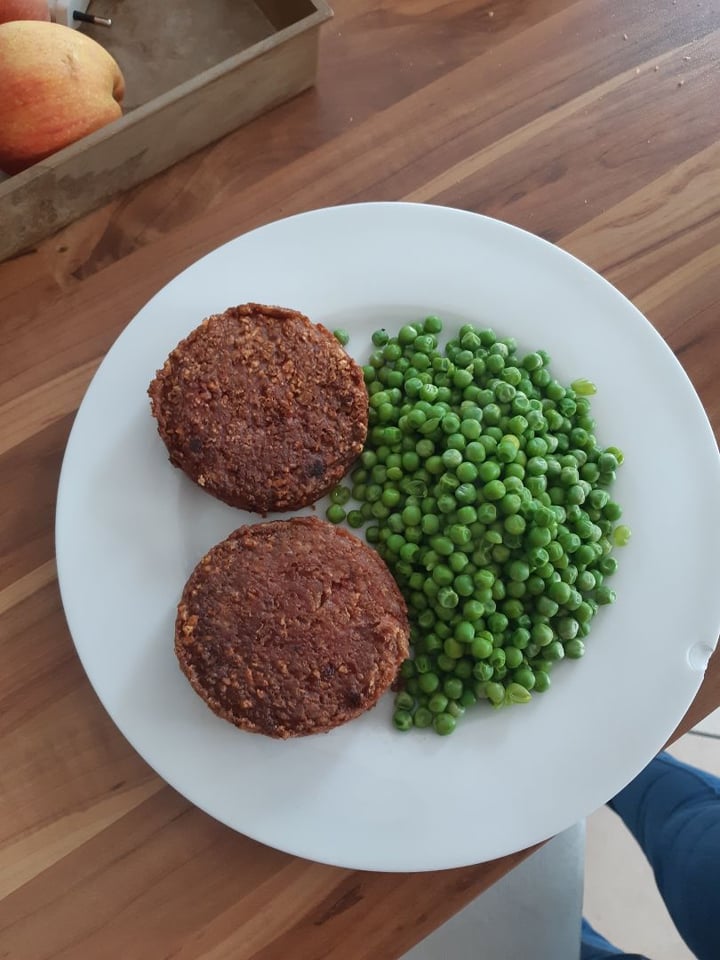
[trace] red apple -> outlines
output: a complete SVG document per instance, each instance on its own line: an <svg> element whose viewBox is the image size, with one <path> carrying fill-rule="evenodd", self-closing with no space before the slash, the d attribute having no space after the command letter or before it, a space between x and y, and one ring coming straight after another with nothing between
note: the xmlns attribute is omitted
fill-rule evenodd
<svg viewBox="0 0 720 960"><path fill-rule="evenodd" d="M49 9L47 0L0 0L0 23L18 20L39 20L50 21L50 16Z"/></svg>
<svg viewBox="0 0 720 960"><path fill-rule="evenodd" d="M14 21L0 24L0 169L11 174L16 173L120 117L122 113L120 103L124 93L123 76L114 58L93 39L66 26L38 21Z"/></svg>

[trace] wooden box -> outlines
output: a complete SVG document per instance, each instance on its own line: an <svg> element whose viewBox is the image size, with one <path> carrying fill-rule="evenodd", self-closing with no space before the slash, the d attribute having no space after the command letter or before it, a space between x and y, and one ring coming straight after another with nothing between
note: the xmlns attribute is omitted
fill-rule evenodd
<svg viewBox="0 0 720 960"><path fill-rule="evenodd" d="M122 191L146 179L314 84L316 76L319 28L333 13L323 0L95 0L88 12L113 18L113 28L90 27L85 30L115 56L126 78L126 92L123 117L16 175L0 182L0 261L27 248Z"/></svg>

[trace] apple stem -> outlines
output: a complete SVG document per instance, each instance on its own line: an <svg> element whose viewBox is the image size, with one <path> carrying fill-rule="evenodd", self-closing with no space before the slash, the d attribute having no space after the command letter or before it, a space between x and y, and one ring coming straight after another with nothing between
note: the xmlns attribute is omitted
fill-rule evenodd
<svg viewBox="0 0 720 960"><path fill-rule="evenodd" d="M112 20L109 18L101 17L82 12L75 10L73 13L73 19L79 21L99 26L110 27L112 26Z"/></svg>

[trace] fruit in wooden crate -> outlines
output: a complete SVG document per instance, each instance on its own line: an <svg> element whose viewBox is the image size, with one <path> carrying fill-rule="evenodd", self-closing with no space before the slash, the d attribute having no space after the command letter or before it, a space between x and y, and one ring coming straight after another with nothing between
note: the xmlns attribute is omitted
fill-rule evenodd
<svg viewBox="0 0 720 960"><path fill-rule="evenodd" d="M23 20L39 20L50 21L50 16L47 0L0 0L0 24L10 21Z"/></svg>
<svg viewBox="0 0 720 960"><path fill-rule="evenodd" d="M15 21L0 25L0 170L13 175L120 117L122 113L121 103L124 92L124 80L117 62L100 44L80 32L58 24L35 21Z"/></svg>

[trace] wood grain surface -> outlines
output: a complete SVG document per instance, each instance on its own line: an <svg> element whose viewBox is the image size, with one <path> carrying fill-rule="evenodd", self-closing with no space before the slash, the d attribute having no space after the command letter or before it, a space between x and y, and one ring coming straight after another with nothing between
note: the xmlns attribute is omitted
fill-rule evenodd
<svg viewBox="0 0 720 960"><path fill-rule="evenodd" d="M86 680L66 628L57 589L53 553L54 501L63 450L76 408L96 367L122 328L157 289L199 256L250 227L309 208L350 201L408 199L456 206L500 217L551 240L585 260L628 295L669 342L689 374L717 431L720 421L720 110L720 8L714 0L532 0L394 0L338 0L335 19L323 29L318 86L78 222L31 252L0 266L0 957L15 960L393 960L507 871L521 856L458 871L410 876L355 873L294 859L231 832L191 806L156 776L118 734ZM720 659L715 657L682 731L720 704Z"/></svg>

